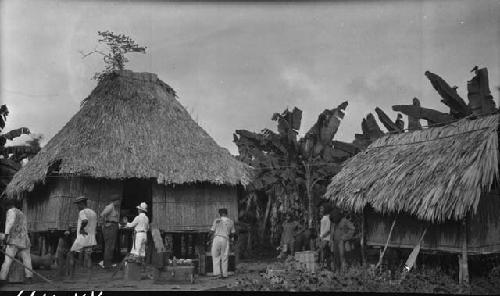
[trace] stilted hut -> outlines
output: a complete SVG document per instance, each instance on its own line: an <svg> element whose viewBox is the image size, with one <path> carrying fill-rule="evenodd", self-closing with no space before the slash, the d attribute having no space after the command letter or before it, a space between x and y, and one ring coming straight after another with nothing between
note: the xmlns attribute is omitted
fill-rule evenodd
<svg viewBox="0 0 500 296"><path fill-rule="evenodd" d="M387 243L392 248L414 248L426 230L420 245L422 251L439 251L459 254L462 278L466 280L467 255L500 253L500 222L499 161L498 136L499 115L495 114L475 119L463 119L445 126L397 134L386 135L373 142L369 147L346 162L340 173L333 177L324 197L343 208L364 214L365 224L363 237L366 245L383 246Z"/></svg>
<svg viewBox="0 0 500 296"><path fill-rule="evenodd" d="M173 234L174 249L179 251L178 257L188 258L197 240L196 236L180 236L181 232L200 233L207 232L217 214L217 208L228 207L230 219L238 220L237 198L240 185L247 185L249 178L249 168L234 158L227 150L219 146L190 116L176 98L175 91L154 74L133 72L125 70L117 72L100 82L90 95L83 101L80 109L71 119L47 144L43 149L16 174L4 192L8 198L24 198L24 209L29 221L29 231L41 232L53 229L64 230L76 223L77 210L72 201L76 197L84 193L89 199L89 207L100 213L115 192L122 195L121 215L131 218L136 215L135 206L144 200L149 206L150 221L161 230Z"/></svg>

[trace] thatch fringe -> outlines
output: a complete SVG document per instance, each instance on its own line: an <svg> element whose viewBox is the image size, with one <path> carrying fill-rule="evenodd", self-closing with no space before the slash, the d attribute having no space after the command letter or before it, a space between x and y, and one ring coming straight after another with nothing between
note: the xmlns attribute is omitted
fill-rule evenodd
<svg viewBox="0 0 500 296"><path fill-rule="evenodd" d="M441 222L450 219L462 219L471 209L475 214L482 193L491 190L492 183L499 178L498 165L498 135L499 115L495 114L474 120L464 119L446 126L399 134L387 135L372 143L369 147L346 162L341 172L332 178L325 197L344 208L360 212L368 204L381 213L405 212L424 220Z"/></svg>
<svg viewBox="0 0 500 296"><path fill-rule="evenodd" d="M250 178L249 167L236 159L225 149L221 147L193 120L185 109L175 98L175 91L152 73L136 73L125 70L116 73L100 82L73 117L47 144L32 160L17 173L5 191L8 197L13 197L24 191L31 191L36 183L43 182L52 169L57 170L59 175L114 179L135 178L152 178L163 184L179 184L199 182L234 185L239 184L247 185Z"/></svg>

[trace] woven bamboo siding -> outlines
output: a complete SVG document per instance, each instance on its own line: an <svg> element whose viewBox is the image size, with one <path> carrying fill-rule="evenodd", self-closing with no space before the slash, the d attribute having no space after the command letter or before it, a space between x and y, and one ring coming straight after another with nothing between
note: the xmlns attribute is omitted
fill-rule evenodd
<svg viewBox="0 0 500 296"><path fill-rule="evenodd" d="M237 221L238 214L237 207L237 191L235 186L203 184L175 186L176 187L153 184L153 216L159 228L169 232L198 231L208 231L214 219L218 217L218 208L227 208L229 216L233 221Z"/></svg>
<svg viewBox="0 0 500 296"><path fill-rule="evenodd" d="M30 231L45 231L49 229L55 229L64 230L71 226L76 227L78 210L76 206L73 202L75 198L83 194L89 198L88 204L89 208L93 209L98 215L109 201L111 194L116 192L121 194L122 190L122 183L119 181L101 180L75 177L76 178L56 178L52 179L45 185L38 186L36 190L29 194L25 204L25 209L28 220L28 227Z"/></svg>
<svg viewBox="0 0 500 296"><path fill-rule="evenodd" d="M488 193L482 198L478 208L478 213L468 219L468 235L467 248L469 253L474 254L484 254L500 252L500 214L500 196L496 193ZM433 224L428 228L421 247L425 250L440 251L458 253L462 251L461 233L460 222L451 222ZM408 215L400 215L397 218L396 224L393 230L389 247L404 248L413 248L423 232L424 228L426 224L422 221ZM367 211L366 215L367 225L367 231L366 240L368 245L372 245L383 246L387 239L394 216L382 216L371 211Z"/></svg>

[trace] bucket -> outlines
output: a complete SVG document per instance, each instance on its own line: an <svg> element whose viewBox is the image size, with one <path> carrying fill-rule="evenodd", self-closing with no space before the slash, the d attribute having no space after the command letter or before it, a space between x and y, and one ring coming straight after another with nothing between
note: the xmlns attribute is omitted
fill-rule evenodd
<svg viewBox="0 0 500 296"><path fill-rule="evenodd" d="M24 266L19 263L15 261L11 264L9 271L8 279L9 283L23 283L24 281Z"/></svg>
<svg viewBox="0 0 500 296"><path fill-rule="evenodd" d="M124 265L124 280L129 281L137 281L141 280L141 268L142 268L141 264L134 262L125 262Z"/></svg>
<svg viewBox="0 0 500 296"><path fill-rule="evenodd" d="M317 269L316 259L317 255L317 253L313 251L304 251L302 252L296 252L295 255L295 260L305 265L306 270L310 272L315 273Z"/></svg>

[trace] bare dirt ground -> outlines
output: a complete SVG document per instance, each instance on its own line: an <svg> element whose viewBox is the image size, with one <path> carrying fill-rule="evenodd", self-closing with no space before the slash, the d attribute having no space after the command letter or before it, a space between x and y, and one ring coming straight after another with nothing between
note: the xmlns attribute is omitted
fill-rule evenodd
<svg viewBox="0 0 500 296"><path fill-rule="evenodd" d="M213 279L208 276L196 276L194 285L187 282L174 282L168 283L161 281L156 283L148 276L152 274L151 268L147 268L146 272L142 274L142 280L138 281L127 281L123 280L123 271L119 271L112 280L113 270L105 270L97 266L93 268L93 271L89 282L87 272L82 268L78 268L76 272L73 280L57 280L56 274L56 270L36 270L41 274L54 282L51 284L47 283L35 275L31 284L8 284L0 290L11 291L18 291L22 290L29 291L35 290L39 291L66 290L73 291L82 290L103 291L114 290L118 291L133 290L156 290L173 291L177 290L198 291L218 289L223 289L234 282L235 276L230 277L227 279Z"/></svg>
<svg viewBox="0 0 500 296"><path fill-rule="evenodd" d="M333 273L322 270L314 275L286 267L286 263L278 263L273 259L260 259L240 263L236 272L227 279L213 279L208 276L197 276L194 284L179 282L162 282L156 283L148 277L152 274L152 268L147 268L143 275L142 280L133 282L123 280L123 271L119 271L112 280L113 270L104 270L95 265L90 282L83 268L78 269L73 280L57 280L56 270L37 270L44 276L53 280L54 284L45 283L42 279L35 277L31 284L9 284L1 290L18 291L45 291L64 290L75 291L79 290L108 291L113 290L120 291L133 290L192 291L308 291L381 292L404 293L409 292L414 293L493 294L500 294L500 275L492 277L471 277L471 286L467 289L461 289L457 284L455 279L444 273L434 270L425 270L412 272L403 283L397 283L384 274L370 275L366 271L354 266L342 273ZM266 276L266 268L282 265L287 272L281 276Z"/></svg>

